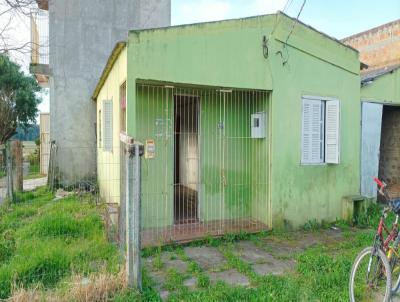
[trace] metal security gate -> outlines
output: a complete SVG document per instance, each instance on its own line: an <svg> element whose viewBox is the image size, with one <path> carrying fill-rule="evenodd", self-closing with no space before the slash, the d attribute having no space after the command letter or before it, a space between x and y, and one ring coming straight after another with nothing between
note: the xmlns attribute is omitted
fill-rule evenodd
<svg viewBox="0 0 400 302"><path fill-rule="evenodd" d="M268 218L268 127L267 123L268 107L266 91L235 90L224 90L213 88L192 88L138 84L137 89L136 110L138 140L144 143L144 156L141 170L142 188L141 206L142 210L142 242L145 247L169 242L186 241L210 235L221 235L225 233L256 232L267 228Z"/></svg>

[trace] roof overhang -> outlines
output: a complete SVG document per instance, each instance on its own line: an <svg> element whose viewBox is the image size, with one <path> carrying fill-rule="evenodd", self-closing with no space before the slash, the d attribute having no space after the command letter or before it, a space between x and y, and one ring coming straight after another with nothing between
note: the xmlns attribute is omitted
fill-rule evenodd
<svg viewBox="0 0 400 302"><path fill-rule="evenodd" d="M96 101L101 89L103 86L115 62L118 58L123 49L127 46L125 41L119 41L121 42L117 42L110 56L109 57L104 69L103 70L99 80L93 92L91 97L93 101Z"/></svg>
<svg viewBox="0 0 400 302"><path fill-rule="evenodd" d="M390 66L386 66L382 68L376 69L369 71L368 70L362 74L361 79L361 86L364 86L370 84L378 78L394 72L399 69L400 69L400 64Z"/></svg>

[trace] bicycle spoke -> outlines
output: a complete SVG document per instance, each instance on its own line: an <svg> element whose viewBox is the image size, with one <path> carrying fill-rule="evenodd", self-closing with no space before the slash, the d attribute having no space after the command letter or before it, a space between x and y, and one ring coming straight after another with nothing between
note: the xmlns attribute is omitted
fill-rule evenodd
<svg viewBox="0 0 400 302"><path fill-rule="evenodd" d="M383 297L385 295L386 287L386 272L382 262L378 256L372 256L369 254L364 257L360 262L354 280L354 290L356 301L379 301L379 297ZM368 272L368 267L370 268Z"/></svg>

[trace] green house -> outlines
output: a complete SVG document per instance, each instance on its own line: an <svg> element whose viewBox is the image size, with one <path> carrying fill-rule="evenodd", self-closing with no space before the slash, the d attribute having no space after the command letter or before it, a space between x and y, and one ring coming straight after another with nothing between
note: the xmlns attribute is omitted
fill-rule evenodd
<svg viewBox="0 0 400 302"><path fill-rule="evenodd" d="M118 205L124 201L123 168L126 163L120 162L121 155L120 140L127 135L144 144L145 151L141 169L142 196L141 201L142 238L145 245L175 241L184 241L208 235L219 235L229 232L253 232L274 228L296 228L310 221L333 221L341 217L343 196L359 193L360 175L360 64L357 51L326 35L282 13L249 18L129 32L127 41L116 44L93 95L93 100L97 103L98 175L101 194L106 201Z"/></svg>

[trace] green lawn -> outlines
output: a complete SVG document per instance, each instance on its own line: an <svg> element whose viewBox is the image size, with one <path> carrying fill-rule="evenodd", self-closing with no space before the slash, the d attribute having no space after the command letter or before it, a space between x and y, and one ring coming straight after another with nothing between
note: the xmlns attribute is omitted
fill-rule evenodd
<svg viewBox="0 0 400 302"><path fill-rule="evenodd" d="M40 164L38 163L33 163L35 164L30 164L29 167L28 175L24 176L24 179L33 179L38 178L45 177L44 175L40 174Z"/></svg>
<svg viewBox="0 0 400 302"><path fill-rule="evenodd" d="M53 202L54 194L42 188L34 192L17 194L17 203L0 207L0 299L5 299L19 291L33 288L43 297L61 297L66 301L79 300L84 295L87 301L160 301L160 297L155 289L147 271L143 269L143 294L123 289L123 260L116 246L108 242L103 221L104 207L95 205L90 198L72 196ZM316 246L296 254L297 265L294 272L283 276L272 276L260 277L254 273L248 265L232 254L230 247L234 241L242 239L252 240L255 244L265 237L291 239L291 233L266 233L254 235L243 234L236 236L228 235L220 239L209 238L203 241L191 243L191 245L208 245L218 247L228 261L229 266L248 276L251 282L251 288L236 288L220 283L212 285L196 263L185 257L182 246L167 246L161 249L174 251L184 261L188 261L190 272L196 276L198 290L190 291L183 286L184 276L174 271L169 272L166 287L171 290L170 301L348 301L348 278L355 255L365 247L372 243L374 230L366 228L356 233L349 231L347 225L338 223L345 232L345 239L342 243L335 245ZM369 209L368 215L359 218L358 223L364 227L373 226L377 223L379 208L375 206ZM142 250L142 257L155 256L157 266L157 256L162 252L160 248ZM85 276L95 285L89 295L81 287ZM311 221L305 226L308 232L318 232L320 226Z"/></svg>
<svg viewBox="0 0 400 302"><path fill-rule="evenodd" d="M8 298L12 293L13 287L22 288L38 288L44 291L52 290L57 294L62 296L64 292L68 292L74 278L81 279L85 276L94 276L98 274L117 276L120 271L120 257L117 247L107 241L104 229L102 216L104 209L90 202L89 198L78 199L73 196L57 201L53 201L54 195L43 188L33 192L17 194L17 203L0 207L0 298Z"/></svg>

